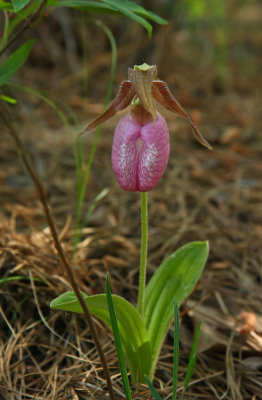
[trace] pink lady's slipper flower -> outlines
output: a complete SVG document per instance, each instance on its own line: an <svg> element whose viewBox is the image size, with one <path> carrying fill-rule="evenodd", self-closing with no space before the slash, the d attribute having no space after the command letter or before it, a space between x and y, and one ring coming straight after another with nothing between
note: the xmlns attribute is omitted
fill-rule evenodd
<svg viewBox="0 0 262 400"><path fill-rule="evenodd" d="M145 192L150 190L155 187L163 175L166 167L170 151L168 127L164 118L158 112L154 123L151 115L147 112L139 105L135 105L130 112L120 119L115 131L112 149L112 166L121 187L128 191L136 191Z"/></svg>
<svg viewBox="0 0 262 400"><path fill-rule="evenodd" d="M117 125L114 136L112 151L112 166L120 185L124 190L145 192L154 188L157 184L163 175L167 164L170 150L168 128L165 119L157 112L155 100L167 109L177 114L182 116L188 120L195 135L202 145L211 150L212 148L209 144L203 137L188 115L183 109L177 101L171 94L166 84L162 81L158 80L156 66L149 66L146 63L128 70L129 80L122 82L118 95L105 112L87 126L87 127L80 135L96 127L110 118L118 112L131 104L131 110L121 118Z"/></svg>

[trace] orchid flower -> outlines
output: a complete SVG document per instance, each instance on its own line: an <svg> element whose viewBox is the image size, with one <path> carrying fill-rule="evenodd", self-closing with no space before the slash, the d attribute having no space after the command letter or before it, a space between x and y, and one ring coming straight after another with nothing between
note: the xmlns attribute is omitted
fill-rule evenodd
<svg viewBox="0 0 262 400"><path fill-rule="evenodd" d="M156 66L150 66L145 63L128 70L128 79L122 82L117 96L107 110L90 123L80 135L93 129L115 115L119 111L123 110L131 104L131 110L121 118L117 125L114 136L112 151L112 166L120 185L124 190L145 192L154 188L162 177L166 168L170 151L168 127L165 120L156 109L156 101L168 110L182 116L187 119L190 124L194 134L201 144L211 150L210 144L206 141L188 115L175 98L171 94L166 83L158 79Z"/></svg>
<svg viewBox="0 0 262 400"><path fill-rule="evenodd" d="M128 383L121 346L124 353L131 375L132 381L144 383L146 375L152 380L154 375L161 348L173 317L173 298L180 304L192 291L204 267L208 253L208 242L194 242L184 246L166 258L146 285L147 250L148 246L148 223L147 192L155 187L164 173L167 163L170 149L168 128L165 119L157 111L155 102L159 103L167 109L186 118L189 122L198 140L210 150L210 145L202 136L187 114L171 94L165 83L157 79L156 67L145 64L129 69L129 80L122 82L118 95L105 112L87 126L83 133L96 127L111 117L117 112L124 109L131 104L131 108L119 121L115 131L112 149L112 166L121 187L128 191L141 191L141 241L138 298L136 308L121 296L111 294L108 276L106 287L107 294L99 294L92 296L85 295L84 299L91 313L102 320L113 330L121 371L124 381ZM82 313L83 309L74 292L69 292L61 295L51 303L51 308ZM178 358L178 346L175 345L175 357ZM193 365L190 360L189 367Z"/></svg>

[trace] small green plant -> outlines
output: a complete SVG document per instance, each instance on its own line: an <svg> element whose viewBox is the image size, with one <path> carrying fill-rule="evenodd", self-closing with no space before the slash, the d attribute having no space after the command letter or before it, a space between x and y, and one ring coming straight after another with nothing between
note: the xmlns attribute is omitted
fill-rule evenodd
<svg viewBox="0 0 262 400"><path fill-rule="evenodd" d="M83 133L96 127L119 111L125 108L131 103L131 111L121 118L116 127L112 149L112 165L120 186L127 191L141 191L141 220L142 224L141 247L138 300L136 308L120 296L113 296L122 344L133 382L144 382L144 376L148 375L151 380L154 376L157 362L161 348L172 319L173 313L172 300L175 296L179 306L193 289L201 274L208 256L208 242L193 242L186 245L176 251L163 262L156 271L146 286L147 246L148 239L147 224L147 192L155 187L163 175L167 164L169 153L169 137L167 125L164 119L156 110L155 100L168 109L182 116L188 120L198 140L205 146L211 150L210 145L202 136L187 114L169 91L165 83L158 79L156 67L144 64L129 70L129 80L122 82L118 95L106 111L94 121L90 123ZM111 328L111 324L106 295L87 296L83 294L86 303L92 314L100 318ZM82 312L82 308L73 291L60 296L51 302L51 308L76 312Z"/></svg>

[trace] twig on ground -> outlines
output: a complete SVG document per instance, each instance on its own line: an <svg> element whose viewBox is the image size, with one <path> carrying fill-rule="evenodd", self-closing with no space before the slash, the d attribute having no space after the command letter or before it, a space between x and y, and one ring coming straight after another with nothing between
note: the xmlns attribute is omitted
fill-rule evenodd
<svg viewBox="0 0 262 400"><path fill-rule="evenodd" d="M56 230L54 220L48 205L44 188L41 182L31 164L25 147L17 134L13 124L10 119L3 103L0 103L0 115L5 124L10 135L14 141L18 152L23 162L35 185L38 192L39 198L43 207L44 211L53 239L56 250L63 264L73 289L81 305L86 318L97 350L102 364L111 400L115 399L111 380L107 363L98 337L97 332L90 313L82 295L78 287L71 267L65 255Z"/></svg>

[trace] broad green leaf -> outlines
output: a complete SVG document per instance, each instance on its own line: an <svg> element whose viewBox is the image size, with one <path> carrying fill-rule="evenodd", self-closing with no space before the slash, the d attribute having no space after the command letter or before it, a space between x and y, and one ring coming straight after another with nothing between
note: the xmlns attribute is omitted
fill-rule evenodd
<svg viewBox="0 0 262 400"><path fill-rule="evenodd" d="M147 331L141 318L138 312L130 303L120 296L112 295L113 300L123 347L133 381L144 382L144 375L149 373L151 366L151 346L149 340ZM110 318L108 308L106 296L105 294L101 294L92 296L88 296L82 293L89 309L92 314L102 320L111 328ZM51 302L50 307L54 309L69 311L78 313L82 313L82 308L77 299L74 292L68 292L63 294Z"/></svg>
<svg viewBox="0 0 262 400"><path fill-rule="evenodd" d="M13 5L14 11L16 12L22 9L28 4L30 0L11 0Z"/></svg>
<svg viewBox="0 0 262 400"><path fill-rule="evenodd" d="M10 2L4 1L0 1L0 8L1 10L5 10L13 12L14 10L13 6Z"/></svg>
<svg viewBox="0 0 262 400"><path fill-rule="evenodd" d="M7 82L23 64L28 56L35 41L36 40L30 39L25 43L17 50L9 56L7 60L0 66L0 86L1 86Z"/></svg>
<svg viewBox="0 0 262 400"><path fill-rule="evenodd" d="M123 352L121 339L117 320L113 301L111 291L109 280L109 276L107 272L106 281L106 293L107 301L110 317L111 324L116 347L119 366L126 398L126 400L132 400L132 394L131 396L130 386L127 373L126 365Z"/></svg>
<svg viewBox="0 0 262 400"><path fill-rule="evenodd" d="M179 249L166 259L156 271L146 287L145 304L145 323L149 336L152 347L152 369L150 372L150 377L153 377L158 356L162 345L172 320L173 314L173 300L175 296L178 306L179 306L191 292L196 284L202 272L208 256L208 242L192 242Z"/></svg>
<svg viewBox="0 0 262 400"><path fill-rule="evenodd" d="M179 358L179 335L180 337L179 329L180 331L179 324L179 312L176 300L174 297L174 339L173 360L173 386L172 391L173 389L173 395L172 400L176 400L177 391L178 379Z"/></svg>

